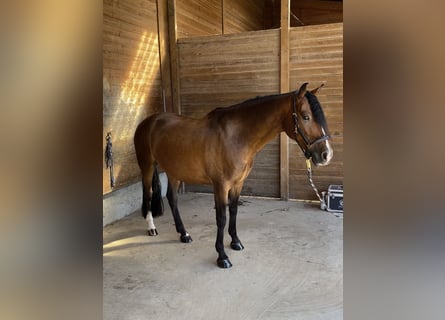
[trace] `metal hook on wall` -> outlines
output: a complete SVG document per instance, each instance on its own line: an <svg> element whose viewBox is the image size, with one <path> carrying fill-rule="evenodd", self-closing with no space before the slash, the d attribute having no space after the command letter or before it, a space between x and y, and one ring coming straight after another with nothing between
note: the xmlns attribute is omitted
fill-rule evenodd
<svg viewBox="0 0 445 320"><path fill-rule="evenodd" d="M115 184L114 178L113 167L113 154L112 149L111 132L108 132L106 136L106 143L105 156L105 160L106 168L110 170L110 184L111 188L113 188Z"/></svg>

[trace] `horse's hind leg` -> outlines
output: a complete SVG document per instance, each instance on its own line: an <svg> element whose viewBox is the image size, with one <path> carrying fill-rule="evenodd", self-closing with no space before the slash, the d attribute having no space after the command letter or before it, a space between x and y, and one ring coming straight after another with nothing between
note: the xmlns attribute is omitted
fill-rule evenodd
<svg viewBox="0 0 445 320"><path fill-rule="evenodd" d="M146 220L148 225L148 235L153 236L158 234L152 218L154 217L162 215L162 195L161 197L159 187L153 197L153 182L158 183L158 174L154 175L155 169L155 160L150 148L149 136L151 126L155 118L148 118L139 124L135 132L134 139L134 143L137 161L141 171L143 188L142 207L141 209L142 215Z"/></svg>
<svg viewBox="0 0 445 320"><path fill-rule="evenodd" d="M155 236L159 234L154 224L152 210L151 212L152 190L152 179L154 172L154 166L153 164L142 170L143 195L142 208L141 207L143 217L147 220L147 232L149 236Z"/></svg>
<svg viewBox="0 0 445 320"><path fill-rule="evenodd" d="M239 239L237 234L236 221L237 214L238 204L240 193L242 186L240 187L236 187L232 188L229 192L229 212L230 214L229 227L228 231L232 239L231 244L231 249L239 251L244 249L244 247Z"/></svg>
<svg viewBox="0 0 445 320"><path fill-rule="evenodd" d="M191 237L186 230L181 219L177 205L178 198L177 194L180 182L180 181L168 178L169 182L168 183L167 197L174 219L177 232L181 234L180 239L182 243L189 243L193 241Z"/></svg>

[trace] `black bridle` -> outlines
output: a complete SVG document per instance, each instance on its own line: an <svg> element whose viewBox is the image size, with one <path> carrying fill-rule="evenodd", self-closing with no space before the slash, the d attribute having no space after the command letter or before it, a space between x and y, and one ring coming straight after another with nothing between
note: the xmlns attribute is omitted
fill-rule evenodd
<svg viewBox="0 0 445 320"><path fill-rule="evenodd" d="M294 124L295 139L303 152L306 158L310 160L311 156L310 148L314 145L320 142L330 139L330 135L325 133L324 129L323 132L323 136L320 137L311 142L304 132L301 129L298 122L298 118L296 102L296 93L292 93L292 113ZM299 135L301 136L303 140L305 145L304 146L298 141L297 136Z"/></svg>

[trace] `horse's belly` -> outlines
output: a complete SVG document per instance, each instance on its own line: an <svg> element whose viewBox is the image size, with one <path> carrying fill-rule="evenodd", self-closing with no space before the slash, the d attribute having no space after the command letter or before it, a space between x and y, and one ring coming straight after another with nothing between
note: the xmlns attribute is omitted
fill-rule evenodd
<svg viewBox="0 0 445 320"><path fill-rule="evenodd" d="M184 149L184 145L176 142L164 145L155 152L155 159L162 170L163 169L169 177L181 181L192 184L211 184L210 178L207 173L204 156L200 153L203 153L197 148L188 148Z"/></svg>
<svg viewBox="0 0 445 320"><path fill-rule="evenodd" d="M169 177L177 180L185 182L191 184L211 184L212 182L203 169L196 166L198 165L185 162L183 162L179 159L176 161L171 161L165 162L161 160L157 160L159 165L161 169L165 171Z"/></svg>

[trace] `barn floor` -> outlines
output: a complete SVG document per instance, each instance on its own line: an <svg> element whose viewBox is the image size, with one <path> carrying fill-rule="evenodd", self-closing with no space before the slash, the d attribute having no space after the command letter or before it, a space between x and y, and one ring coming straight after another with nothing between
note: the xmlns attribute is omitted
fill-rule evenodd
<svg viewBox="0 0 445 320"><path fill-rule="evenodd" d="M193 240L191 244L182 244L174 228L172 215L165 199L165 214L154 221L160 235L153 237L146 236L146 223L137 212L103 229L103 318L109 320L166 319L213 319L343 319L342 301L343 293L343 242L342 231L343 219L321 210L315 205L298 202L242 197L238 213L238 233L245 249L239 252L229 249L230 236L225 236L226 252L234 266L229 269L221 269L216 266L216 253L214 245L216 235L215 212L213 208L213 195L187 193L179 196L179 208L185 225Z"/></svg>

